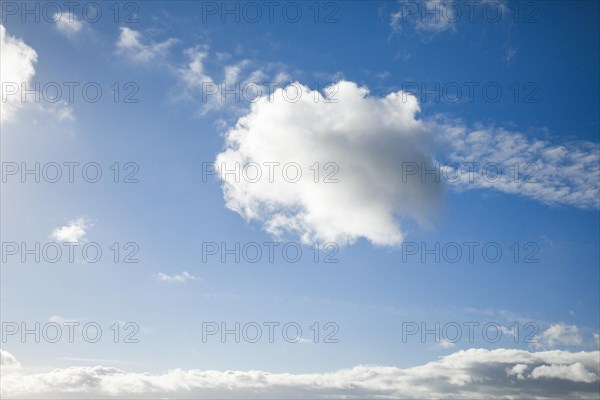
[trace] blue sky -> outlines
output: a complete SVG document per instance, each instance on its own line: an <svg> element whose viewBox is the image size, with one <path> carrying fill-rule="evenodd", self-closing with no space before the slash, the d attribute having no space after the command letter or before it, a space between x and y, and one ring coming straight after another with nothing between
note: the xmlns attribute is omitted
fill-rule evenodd
<svg viewBox="0 0 600 400"><path fill-rule="evenodd" d="M205 13L223 2L149 1L118 3L122 13L136 8L135 22L115 21L109 2L99 2L103 13L97 22L89 22L78 7L72 18L64 8L59 22L25 20L2 4L2 253L1 286L3 335L9 324L97 322L105 334L99 343L25 340L16 335L3 339L4 396L25 398L37 384L41 393L62 396L70 372L98 376L97 366L118 368L139 384L145 371L168 383L174 370L261 371L296 374L334 373L360 387L339 392L324 384L321 395L421 397L495 397L507 387L475 384L486 368L517 390L521 381L532 380L531 392L552 396L597 397L599 314L599 63L599 2L479 2L473 18L431 20L419 14L428 6L467 13L465 2L348 1L318 3L318 22L314 21L315 2L291 2L304 13L296 24L275 10L273 23L264 14L259 24ZM230 182L211 177L203 183L203 162L300 162L304 178L299 184ZM269 322L300 324L303 332L299 343L262 339L257 343L221 341L217 335L202 343L203 323ZM442 167L468 162L501 164L505 173L499 181L449 182L402 180L402 167L420 161ZM98 243L104 253L97 264L81 260L37 263L9 254L7 243L65 242ZM296 263L287 262L278 251L272 264L264 256L256 264L202 255L207 243L274 243L299 245L304 256ZM224 377L215 373L212 387L189 379L190 390L123 386L110 372L95 385L72 387L77 395L122 395L199 396L219 393ZM452 343L412 335L405 344L401 338L407 323L443 324L494 323L506 330L498 342L485 341L478 327L472 343L464 337ZM71 162L100 164L103 175L97 183L88 183L76 173L73 184L64 177L56 184L6 173L11 166ZM224 83L277 83L278 91L254 104L211 95L203 102L203 88ZM79 82L73 102L65 94L54 104L42 93L40 102L5 93L15 84ZM463 254L456 263L409 251L456 243L466 252L465 242L478 242L473 263ZM114 343L109 328L115 321L136 323L138 343ZM264 387L257 394L296 395L315 386L298 375L298 382ZM310 182L313 162L338 164L339 183ZM313 262L313 242L335 242L337 263ZM522 168L535 164L536 183L513 179L508 170L515 162ZM391 384L370 382L355 368L366 368L384 381L387 366L399 369ZM535 344L509 335L510 326L535 325ZM80 88L93 81L104 91L99 102L85 101ZM291 83L303 89L301 102L283 102L281 89ZM137 183L113 183L113 163L119 162L120 180L135 168ZM244 398L255 389L242 378L227 393ZM503 251L499 262L486 261L480 250L487 243ZM322 343L327 322L336 323L338 343ZM426 374L440 374L440 386L417 381L419 365ZM333 84L335 104L313 101ZM441 373L453 359L465 369L453 376ZM480 13L486 6L503 13L494 23ZM121 262L130 249L137 249L137 263ZM321 340L315 344L310 327L319 322ZM117 241L122 248L116 264L110 246ZM496 102L488 99L497 87L503 92ZM134 89L135 104L122 101ZM119 102L113 102L114 85L119 87ZM18 383L26 374L30 388ZM241 10L245 3L226 2ZM456 383L468 375L466 386ZM41 383L45 376L56 385Z"/></svg>

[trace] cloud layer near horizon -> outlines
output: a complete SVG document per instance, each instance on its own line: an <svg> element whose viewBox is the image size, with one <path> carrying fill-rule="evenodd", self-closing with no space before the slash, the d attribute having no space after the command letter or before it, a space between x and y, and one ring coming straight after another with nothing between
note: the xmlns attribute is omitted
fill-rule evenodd
<svg viewBox="0 0 600 400"><path fill-rule="evenodd" d="M153 398L197 398L201 396L232 398L263 398L274 397L329 398L335 397L352 398L378 397L387 398L479 398L597 398L600 369L599 360L600 352L579 352L557 351L533 352L511 349L471 349L457 352L421 366L410 368L362 365L329 373L290 374L255 371L172 370L162 374L133 373L109 367L73 367L28 375L19 370L18 363L10 353L1 351L3 369L1 396L14 398L35 396L69 398L104 397L119 396ZM4 365L13 367L7 370Z"/></svg>

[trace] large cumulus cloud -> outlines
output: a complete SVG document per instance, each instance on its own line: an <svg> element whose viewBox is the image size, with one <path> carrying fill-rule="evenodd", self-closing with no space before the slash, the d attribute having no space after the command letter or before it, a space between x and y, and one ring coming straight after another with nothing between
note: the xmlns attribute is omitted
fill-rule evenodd
<svg viewBox="0 0 600 400"><path fill-rule="evenodd" d="M416 98L399 92L382 97L369 96L369 90L352 82L342 81L325 91L328 101L318 92L297 83L285 89L277 89L271 97L264 97L252 105L251 110L226 134L226 149L217 156L216 163L222 175L226 206L248 219L254 219L263 223L267 231L277 236L291 231L305 242L332 241L342 244L351 243L362 236L377 245L395 245L402 242L404 235L399 218L408 217L422 224L428 224L442 200L442 184L434 182L422 182L418 176L401 176L400 171L408 162L433 166L429 149L431 138L421 122L416 118L419 108ZM271 162L281 163L271 183L265 175L258 182L224 176L225 169L231 170L236 165L258 164L264 174L268 172L265 164ZM290 182L281 177L283 165L297 162L303 175L298 182ZM318 162L321 171L318 180L310 168ZM297 168L288 174L291 181L296 178ZM336 182L324 182L331 172Z"/></svg>

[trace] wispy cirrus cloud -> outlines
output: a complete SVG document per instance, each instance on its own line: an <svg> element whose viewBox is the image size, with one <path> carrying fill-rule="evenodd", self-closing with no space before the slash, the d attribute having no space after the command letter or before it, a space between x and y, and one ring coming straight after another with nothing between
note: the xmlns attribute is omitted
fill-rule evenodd
<svg viewBox="0 0 600 400"><path fill-rule="evenodd" d="M280 87L288 83L290 78L285 64L279 63L259 62L243 57L240 49L234 49L233 52L211 51L209 44L199 44L183 49L184 63L173 62L167 55L169 49L181 40L170 38L157 43L140 31L126 27L122 27L116 44L117 54L139 63L146 63L159 60L162 67L176 78L179 84L176 91L172 92L173 100L178 101L184 100L200 103L199 113L204 115L211 111L226 110L239 115L246 111L248 105L262 94L273 92L269 85Z"/></svg>
<svg viewBox="0 0 600 400"><path fill-rule="evenodd" d="M171 38L161 42L156 42L146 39L140 32L127 27L121 27L119 37L116 46L118 53L134 61L144 63L149 62L164 57L169 49L179 41L177 39Z"/></svg>
<svg viewBox="0 0 600 400"><path fill-rule="evenodd" d="M436 136L443 151L437 152L441 162L454 163L478 163L482 168L493 166L491 174L479 173L472 174L462 173L458 179L447 180L454 187L460 189L489 189L530 198L551 205L564 205L587 209L600 209L600 144L587 141L561 142L557 140L533 138L521 132L495 127L477 126L470 128L460 121L443 118L441 123L433 122L431 129L439 132ZM452 176L459 176L453 173L448 174Z"/></svg>
<svg viewBox="0 0 600 400"><path fill-rule="evenodd" d="M163 282L174 282L183 283L190 280L195 280L199 279L195 276L185 271L175 275L169 275L161 272L155 275L156 279Z"/></svg>
<svg viewBox="0 0 600 400"><path fill-rule="evenodd" d="M69 37L73 37L82 31L84 27L84 22L78 17L74 13L63 11L54 15L54 20L56 20L56 28L63 34Z"/></svg>
<svg viewBox="0 0 600 400"><path fill-rule="evenodd" d="M395 32L401 32L408 28L414 29L419 34L430 38L436 35L447 31L452 32L456 30L457 10L460 8L455 7L456 0L431 0L411 1L401 0L399 10L392 13L390 17L390 25Z"/></svg>

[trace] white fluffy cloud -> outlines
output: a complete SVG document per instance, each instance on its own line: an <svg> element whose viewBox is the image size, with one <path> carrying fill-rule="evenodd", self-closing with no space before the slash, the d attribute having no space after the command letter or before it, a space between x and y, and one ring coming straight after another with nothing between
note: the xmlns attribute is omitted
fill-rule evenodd
<svg viewBox="0 0 600 400"><path fill-rule="evenodd" d="M69 224L58 228L55 228L50 235L52 239L61 242L79 242L84 239L88 229L92 227L92 225L90 221L84 218L78 218L74 220L69 222Z"/></svg>
<svg viewBox="0 0 600 400"><path fill-rule="evenodd" d="M2 84L2 98L0 104L0 121L3 122L13 120L18 109L24 106L19 95L8 95L5 102L5 83L11 83L16 84L20 89L21 83L29 84L35 73L35 65L37 61L37 54L35 50L20 39L9 35L4 26L0 24L0 50L2 54L0 58L0 80Z"/></svg>
<svg viewBox="0 0 600 400"><path fill-rule="evenodd" d="M6 351L0 349L0 370L3 374L6 373L11 373L17 371L21 368L20 364L13 355Z"/></svg>
<svg viewBox="0 0 600 400"><path fill-rule="evenodd" d="M487 350L481 348L457 352L424 365L411 368L363 365L328 373L289 374L254 371L172 370L162 374L132 373L109 367L74 367L29 375L16 371L3 372L1 391L2 397L50 397L71 398L93 397L196 398L200 397L255 398L278 397L323 398L341 397L346 398L371 398L378 397L422 399L439 398L455 399L460 398L490 399L495 398L597 398L600 369L598 361L600 351L575 353L563 351L533 352L509 349ZM10 354L3 352L2 359L15 360Z"/></svg>
<svg viewBox="0 0 600 400"><path fill-rule="evenodd" d="M156 43L149 41L145 43L140 32L126 27L120 27L120 34L116 45L118 53L122 54L137 62L149 62L165 55L168 49L178 41L176 39L170 38L162 42Z"/></svg>
<svg viewBox="0 0 600 400"><path fill-rule="evenodd" d="M22 98L21 91L23 86L28 90L34 88L35 84L32 80L36 72L35 68L38 58L36 51L21 39L11 36L6 30L4 26L0 24L0 50L2 55L0 59L0 78L2 94L0 101L0 122L20 122L25 121L41 125L49 124L63 126L64 122L75 121L74 108L63 99L55 103L46 102L42 99L34 100L33 96ZM4 127L5 132L10 131Z"/></svg>
<svg viewBox="0 0 600 400"><path fill-rule="evenodd" d="M422 224L428 224L442 198L442 185L435 182L423 182L416 176L400 177L403 163L410 162L432 166L429 144L431 138L421 121L416 119L419 108L416 98L394 92L382 98L370 96L368 90L352 82L342 81L326 90L326 97L337 102L325 103L321 93L299 84L276 90L271 97L264 97L252 105L250 111L226 134L226 149L216 157L216 165L221 173L226 206L248 219L262 222L266 230L276 236L288 233L296 234L303 242L328 241L346 244L363 237L377 245L396 245L402 242L404 235L399 223L400 217L409 217ZM250 162L261 166L262 178L253 183L256 168L247 170L249 179L224 176L225 169L232 170L237 164L243 170ZM281 163L273 169L272 180L267 174L269 162ZM290 162L299 164L288 171L283 178L283 167ZM319 162L319 177L315 180L314 164ZM292 184L298 170L302 171L299 181ZM298 102L286 101L286 92L288 99L298 97Z"/></svg>
<svg viewBox="0 0 600 400"><path fill-rule="evenodd" d="M156 278L160 281L167 282L177 282L181 283L185 282L189 280L195 280L198 278L193 275L192 275L185 271L182 272L182 273L174 275L170 275L162 273L160 273L156 274Z"/></svg>
<svg viewBox="0 0 600 400"><path fill-rule="evenodd" d="M583 344L583 339L577 326L573 325L567 325L563 323L553 324L539 336L539 341L536 345L543 348L554 348L558 346L579 346Z"/></svg>

